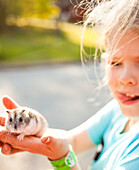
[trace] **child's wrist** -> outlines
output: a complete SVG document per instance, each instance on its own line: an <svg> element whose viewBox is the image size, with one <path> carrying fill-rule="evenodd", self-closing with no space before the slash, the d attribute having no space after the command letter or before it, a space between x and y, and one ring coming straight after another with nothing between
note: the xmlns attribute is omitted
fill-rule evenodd
<svg viewBox="0 0 139 170"><path fill-rule="evenodd" d="M69 145L69 151L65 156L60 159L56 160L53 160L49 159L54 168L54 170L68 170L72 168L76 165L77 159L75 154L73 150L71 145Z"/></svg>

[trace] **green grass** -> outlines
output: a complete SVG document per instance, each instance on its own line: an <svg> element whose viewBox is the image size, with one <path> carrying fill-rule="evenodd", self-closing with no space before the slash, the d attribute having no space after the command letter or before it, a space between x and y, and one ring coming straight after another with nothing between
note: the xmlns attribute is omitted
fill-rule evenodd
<svg viewBox="0 0 139 170"><path fill-rule="evenodd" d="M80 39L82 34L82 30L80 25L71 24L67 23L59 23L60 34L56 30L56 22L44 20L37 19L31 19L29 23L26 18L20 18L15 20L11 20L10 27L9 25L10 30L0 35L0 62L18 62L22 63L31 62L69 62L80 61ZM91 28L87 28L84 34L83 43L85 50L88 54L85 54L86 58L92 58L93 53L95 52L95 48L96 42L100 44L103 49L103 42L101 39L101 34L93 32Z"/></svg>
<svg viewBox="0 0 139 170"><path fill-rule="evenodd" d="M52 31L44 29L31 27L21 27L14 31L6 32L1 35L0 36L0 61L3 62L27 62L46 61L50 62L67 61L79 61L80 59L80 45L72 42L68 39L64 32L62 32L59 34L54 30Z"/></svg>

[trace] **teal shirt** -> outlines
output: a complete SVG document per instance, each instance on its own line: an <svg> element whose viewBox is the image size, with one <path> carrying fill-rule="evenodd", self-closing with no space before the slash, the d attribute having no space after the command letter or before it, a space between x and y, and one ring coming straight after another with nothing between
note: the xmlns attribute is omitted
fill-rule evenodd
<svg viewBox="0 0 139 170"><path fill-rule="evenodd" d="M96 114L91 120L92 120L88 129L88 134L91 140L95 145L99 145L101 141L102 137L103 138L104 144L102 151L97 161L93 161L89 167L90 170L118 170L116 169L123 170L138 170L139 168L139 129L136 129L136 131L131 131L124 133L122 133L127 122L129 118L123 116L121 112L118 104L116 100L114 100L109 103Z"/></svg>

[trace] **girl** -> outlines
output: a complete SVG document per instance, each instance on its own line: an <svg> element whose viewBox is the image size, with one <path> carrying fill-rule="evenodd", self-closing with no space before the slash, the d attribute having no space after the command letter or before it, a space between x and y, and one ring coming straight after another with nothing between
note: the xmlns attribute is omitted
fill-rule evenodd
<svg viewBox="0 0 139 170"><path fill-rule="evenodd" d="M139 47L139 4L138 0L105 0L97 1L93 0L88 2L87 7L90 5L89 9L88 9L85 23L85 27L89 24L105 34L107 63L106 72L108 84L115 99L109 103L91 118L83 124L78 127L67 132L67 131L53 129L49 129L42 138L32 137L34 136L25 137L23 141L18 141L15 136L4 131L4 130L0 132L0 137L2 153L7 154L11 154L23 151L26 151L47 156L56 170L64 170L71 169L76 170L80 169L75 154L78 154L99 144L103 141L103 148L97 159L93 161L89 167L89 169L98 170L106 169L111 170L123 169L130 170L137 170L139 166ZM5 108L12 109L20 106L10 98L6 96L2 99ZM0 118L0 123L3 127L5 123L5 118Z"/></svg>

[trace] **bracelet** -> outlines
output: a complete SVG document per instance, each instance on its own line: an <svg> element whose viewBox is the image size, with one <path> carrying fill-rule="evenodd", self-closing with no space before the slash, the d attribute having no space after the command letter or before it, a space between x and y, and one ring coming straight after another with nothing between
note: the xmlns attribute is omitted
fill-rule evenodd
<svg viewBox="0 0 139 170"><path fill-rule="evenodd" d="M54 168L54 170L69 170L75 166L76 162L77 162L76 157L73 150L71 145L69 145L70 149L70 150L66 156L59 160L51 161L50 159L50 161Z"/></svg>

